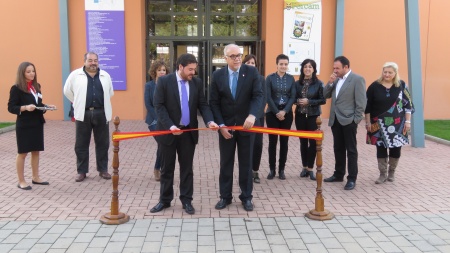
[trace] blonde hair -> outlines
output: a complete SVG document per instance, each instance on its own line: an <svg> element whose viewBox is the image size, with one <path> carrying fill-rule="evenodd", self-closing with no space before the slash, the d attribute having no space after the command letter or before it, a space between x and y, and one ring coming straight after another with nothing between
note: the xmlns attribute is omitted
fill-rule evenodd
<svg viewBox="0 0 450 253"><path fill-rule="evenodd" d="M396 87L400 87L400 77L398 73L398 65L394 62L386 62L383 66L382 68L382 72L380 77L379 77L377 81L380 83L382 83L383 79L383 70L386 68L391 68L393 69L395 73L395 78L394 76L393 82L395 86Z"/></svg>

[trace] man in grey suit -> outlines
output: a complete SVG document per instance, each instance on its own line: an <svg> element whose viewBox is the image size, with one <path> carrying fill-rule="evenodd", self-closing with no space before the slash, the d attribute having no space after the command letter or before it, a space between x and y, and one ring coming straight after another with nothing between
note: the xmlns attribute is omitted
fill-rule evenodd
<svg viewBox="0 0 450 253"><path fill-rule="evenodd" d="M347 182L344 189L351 190L355 187L358 171L358 156L356 135L358 123L363 119L367 101L366 96L366 87L364 78L352 72L350 68L350 62L345 56L337 56L334 61L333 72L328 83L324 88L324 98L331 98L331 105L329 123L332 129L334 146L335 162L335 169L334 174L330 177L323 180L326 182L342 182L345 174L346 160L346 154L348 159L348 171Z"/></svg>

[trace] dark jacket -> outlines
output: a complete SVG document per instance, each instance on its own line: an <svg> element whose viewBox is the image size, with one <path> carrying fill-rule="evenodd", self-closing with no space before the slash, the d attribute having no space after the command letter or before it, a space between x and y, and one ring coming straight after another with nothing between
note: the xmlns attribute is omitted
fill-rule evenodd
<svg viewBox="0 0 450 253"><path fill-rule="evenodd" d="M39 110L35 109L34 111L26 111L20 112L20 107L26 105L33 104L38 107L43 107L44 105L42 102L42 96L38 97L38 102L36 103L35 97L30 93L24 92L17 87L17 85L12 85L10 92L10 97L8 103L8 111L13 114L17 114L16 125L17 128L24 128L35 127L45 123L44 115L44 111Z"/></svg>
<svg viewBox="0 0 450 253"><path fill-rule="evenodd" d="M259 79L260 75L255 67L243 64L240 68L236 92L236 99L233 98L229 85L229 81L228 66L214 72L212 76L212 80L210 90L210 104L214 117L215 122L219 125L233 126L235 125L242 126L249 114L251 114L258 118L261 107L262 107L263 93ZM247 135L250 133L242 132L241 135Z"/></svg>
<svg viewBox="0 0 450 253"><path fill-rule="evenodd" d="M153 105L153 98L155 90L156 84L154 80L147 82L145 85L144 99L146 108L147 109L147 113L145 121L149 126L152 125L156 124L157 120L155 109Z"/></svg>
<svg viewBox="0 0 450 253"><path fill-rule="evenodd" d="M308 90L307 94L308 104L307 115L310 116L319 116L321 113L321 109L320 105L326 104L326 100L323 95L323 82L317 79L314 83L310 84ZM304 85L300 83L300 80L299 80L295 82L296 90L296 103L298 98L302 98L302 90L304 86ZM300 109L301 107L297 104L296 109L296 113L300 113Z"/></svg>
<svg viewBox="0 0 450 253"><path fill-rule="evenodd" d="M175 72L158 78L158 82L156 86L153 102L158 120L157 123L157 130L169 130L172 125L179 126L182 115L180 101L180 96L176 74ZM213 116L209 106L204 95L202 81L198 78L193 78L189 83L189 99L190 119L189 128L194 129L198 128L197 111L198 109L201 113L206 126L208 122L213 121ZM168 134L155 137L157 141L166 145L171 145L175 138L173 134ZM189 133L196 145L198 142L198 131L190 131Z"/></svg>
<svg viewBox="0 0 450 253"><path fill-rule="evenodd" d="M279 78L278 73L273 73L268 75L265 82L266 86L266 90L267 100L268 107L266 112L272 112L276 115L280 110L284 110L287 113L291 111L292 106L295 101L295 80L293 76L287 73L282 77L286 79L286 90L284 91L280 90L277 84L277 78ZM284 101L284 106L279 104L282 97Z"/></svg>

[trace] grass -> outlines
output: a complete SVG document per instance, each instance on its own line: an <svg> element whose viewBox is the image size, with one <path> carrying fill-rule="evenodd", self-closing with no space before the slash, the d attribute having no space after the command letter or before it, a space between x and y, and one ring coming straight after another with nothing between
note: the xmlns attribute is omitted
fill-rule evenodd
<svg viewBox="0 0 450 253"><path fill-rule="evenodd" d="M13 122L0 122L0 128L2 128L16 124Z"/></svg>
<svg viewBox="0 0 450 253"><path fill-rule="evenodd" d="M436 137L450 141L450 120L425 120L425 134L431 135Z"/></svg>

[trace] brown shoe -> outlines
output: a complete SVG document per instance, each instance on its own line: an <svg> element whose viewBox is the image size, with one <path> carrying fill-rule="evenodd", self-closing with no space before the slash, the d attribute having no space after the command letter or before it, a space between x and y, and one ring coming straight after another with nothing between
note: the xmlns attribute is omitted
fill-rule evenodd
<svg viewBox="0 0 450 253"><path fill-rule="evenodd" d="M160 170L154 169L154 177L156 181L160 181L160 177L161 173L160 175Z"/></svg>
<svg viewBox="0 0 450 253"><path fill-rule="evenodd" d="M84 173L80 173L82 174L78 174L75 179L76 182L80 182L84 181L85 177L86 179L86 174Z"/></svg>
<svg viewBox="0 0 450 253"><path fill-rule="evenodd" d="M111 179L111 175L106 171L104 172L100 172L99 175L101 177L104 179L108 180Z"/></svg>

